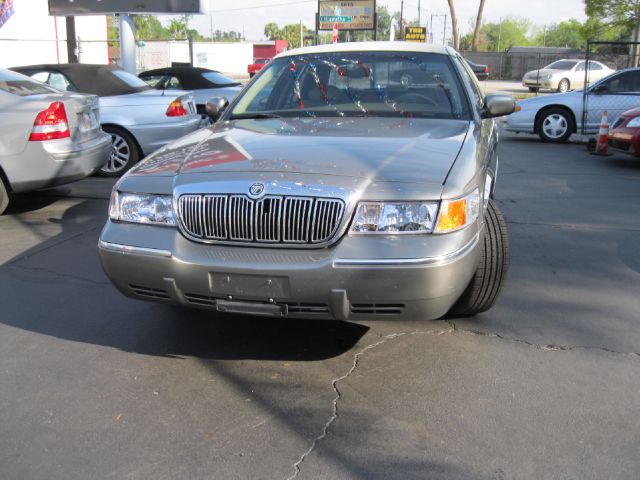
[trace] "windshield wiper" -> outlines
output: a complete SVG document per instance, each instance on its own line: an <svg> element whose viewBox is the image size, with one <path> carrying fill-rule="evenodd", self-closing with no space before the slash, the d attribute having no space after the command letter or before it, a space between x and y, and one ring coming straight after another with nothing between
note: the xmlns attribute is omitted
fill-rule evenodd
<svg viewBox="0 0 640 480"><path fill-rule="evenodd" d="M282 118L282 116L277 114L272 113L260 112L247 112L245 113L234 114L229 117L229 120L250 119L267 119Z"/></svg>

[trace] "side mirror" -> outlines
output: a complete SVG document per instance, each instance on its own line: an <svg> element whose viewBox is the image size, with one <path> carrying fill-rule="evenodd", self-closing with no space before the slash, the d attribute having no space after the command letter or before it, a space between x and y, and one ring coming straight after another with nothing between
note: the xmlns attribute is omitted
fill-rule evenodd
<svg viewBox="0 0 640 480"><path fill-rule="evenodd" d="M481 113L481 118L492 118L512 114L515 110L515 100L509 95L503 95L495 94L485 96L485 103Z"/></svg>
<svg viewBox="0 0 640 480"><path fill-rule="evenodd" d="M206 114L214 121L218 119L229 104L228 100L223 97L214 97L207 100L205 107Z"/></svg>
<svg viewBox="0 0 640 480"><path fill-rule="evenodd" d="M603 84L599 84L594 87L592 91L595 93L603 93L609 91L609 87L608 84L604 83Z"/></svg>

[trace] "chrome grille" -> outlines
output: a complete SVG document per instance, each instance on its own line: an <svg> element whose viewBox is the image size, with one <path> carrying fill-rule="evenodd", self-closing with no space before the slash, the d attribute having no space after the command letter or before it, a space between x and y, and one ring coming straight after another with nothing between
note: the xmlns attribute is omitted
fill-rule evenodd
<svg viewBox="0 0 640 480"><path fill-rule="evenodd" d="M188 236L203 242L219 241L255 243L317 244L327 242L336 234L344 215L344 204L341 199L288 196L266 196L258 200L254 200L244 195L185 194L178 198L178 215L181 227Z"/></svg>

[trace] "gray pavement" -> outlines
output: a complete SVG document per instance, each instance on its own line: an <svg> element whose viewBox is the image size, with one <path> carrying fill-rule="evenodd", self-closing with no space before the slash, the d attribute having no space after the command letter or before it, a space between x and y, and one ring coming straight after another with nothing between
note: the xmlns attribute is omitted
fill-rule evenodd
<svg viewBox="0 0 640 480"><path fill-rule="evenodd" d="M0 222L0 479L288 479L640 479L640 301L637 294L640 281L640 161L627 156L595 157L580 144L547 145L532 136L503 134L497 200L506 215L511 238L512 263L507 286L497 307L475 318L430 322L311 322L231 316L173 308L126 299L113 288L102 273L96 251L97 238L105 217L111 180L95 178L20 198Z"/></svg>

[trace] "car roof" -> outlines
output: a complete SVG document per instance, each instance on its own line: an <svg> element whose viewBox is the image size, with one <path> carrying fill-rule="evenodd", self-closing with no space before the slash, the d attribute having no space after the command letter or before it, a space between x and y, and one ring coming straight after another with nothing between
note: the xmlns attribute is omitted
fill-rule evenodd
<svg viewBox="0 0 640 480"><path fill-rule="evenodd" d="M111 75L110 73L117 70L124 71L120 66L113 64L77 64L43 64L14 67L10 69L22 73L32 74L41 71L48 71L59 72L67 76L73 83L79 92L95 94L101 96L107 96L120 95L134 93L148 89L143 87L132 87L115 75Z"/></svg>
<svg viewBox="0 0 640 480"><path fill-rule="evenodd" d="M140 77L150 75L161 75L174 76L178 78L181 84L181 88L188 90L205 89L220 87L226 87L240 85L240 82L233 81L226 83L222 83L218 84L204 77L203 73L215 73L219 74L221 72L200 67L180 66L168 67L145 71L139 74Z"/></svg>
<svg viewBox="0 0 640 480"><path fill-rule="evenodd" d="M434 53L440 54L450 55L456 52L451 48L446 46L413 42L407 42L374 41L370 42L351 42L331 44L326 44L295 49L280 53L274 58L280 58L297 55L322 53L384 51L395 52Z"/></svg>

